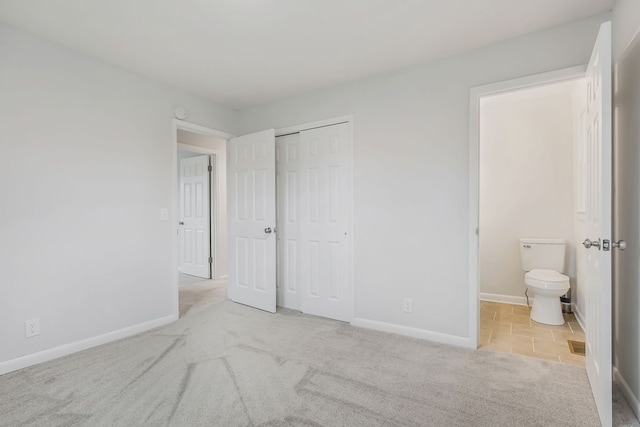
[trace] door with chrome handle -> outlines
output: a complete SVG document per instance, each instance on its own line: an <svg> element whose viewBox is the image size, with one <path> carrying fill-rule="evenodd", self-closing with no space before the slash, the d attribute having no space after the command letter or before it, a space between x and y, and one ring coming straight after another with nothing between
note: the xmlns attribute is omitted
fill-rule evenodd
<svg viewBox="0 0 640 427"><path fill-rule="evenodd" d="M617 248L621 250L626 250L626 241L622 240L611 242L606 239L602 241L599 239L596 241L592 241L589 239L585 239L583 243L584 247L588 249L594 247L600 250L602 245L602 251L608 251L612 248Z"/></svg>

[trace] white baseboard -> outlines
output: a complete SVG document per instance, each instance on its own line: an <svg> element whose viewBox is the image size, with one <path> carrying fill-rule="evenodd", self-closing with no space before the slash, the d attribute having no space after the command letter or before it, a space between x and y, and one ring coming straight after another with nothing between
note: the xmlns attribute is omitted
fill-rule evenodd
<svg viewBox="0 0 640 427"><path fill-rule="evenodd" d="M484 293L480 293L480 300L494 302L511 304L527 306L527 301L526 297L522 296L515 296L496 294ZM533 297L529 297L530 305L533 301Z"/></svg>
<svg viewBox="0 0 640 427"><path fill-rule="evenodd" d="M470 348L470 342L469 338L450 335L432 331L416 328L393 324L360 318L355 318L351 321L351 325L386 332L395 333L401 335L447 344Z"/></svg>
<svg viewBox="0 0 640 427"><path fill-rule="evenodd" d="M613 379L615 383L619 386L623 394L632 410L638 419L640 419L640 399L634 395L631 389L615 365L613 368Z"/></svg>
<svg viewBox="0 0 640 427"><path fill-rule="evenodd" d="M97 336L85 339L27 355L0 363L0 375L1 375L51 360L90 348L94 347L150 330L177 320L178 316L174 314L150 321L124 328Z"/></svg>
<svg viewBox="0 0 640 427"><path fill-rule="evenodd" d="M584 331L586 331L586 323L584 317L584 316L580 310L579 306L576 303L573 307L574 314L578 323L583 330Z"/></svg>
<svg viewBox="0 0 640 427"><path fill-rule="evenodd" d="M228 275L220 275L218 280L226 280L228 279Z"/></svg>

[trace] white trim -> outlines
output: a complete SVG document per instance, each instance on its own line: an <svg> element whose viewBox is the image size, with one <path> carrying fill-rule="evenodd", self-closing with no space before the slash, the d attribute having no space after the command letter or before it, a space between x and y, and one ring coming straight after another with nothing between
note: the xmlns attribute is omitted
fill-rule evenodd
<svg viewBox="0 0 640 427"><path fill-rule="evenodd" d="M469 241L469 336L470 346L474 348L478 346L480 320L479 315L479 236L476 232L479 228L479 110L481 98L520 89L581 78L585 77L586 65L573 67L480 86L470 89L469 165L469 227L468 231Z"/></svg>
<svg viewBox="0 0 640 427"><path fill-rule="evenodd" d="M345 123L349 126L349 136L347 145L347 154L348 158L347 162L349 169L349 183L350 203L348 229L348 240L347 245L350 259L349 266L349 277L351 292L351 301L349 309L348 321L351 322L355 319L355 271L354 264L355 260L354 251L354 187L353 159L354 161L353 150L354 145L353 130L353 115L346 115L327 119L276 129L275 132L275 137L287 135L315 128L340 124Z"/></svg>
<svg viewBox="0 0 640 427"><path fill-rule="evenodd" d="M526 297L522 296L516 296L496 294L484 293L479 293L479 299L483 301L487 301L494 302L527 306L527 301ZM529 303L532 304L533 299L531 296L529 299Z"/></svg>
<svg viewBox="0 0 640 427"><path fill-rule="evenodd" d="M622 375L616 366L613 366L613 379L615 383L619 386L623 395L637 418L640 419L640 399L635 395Z"/></svg>
<svg viewBox="0 0 640 427"><path fill-rule="evenodd" d="M297 125L289 126L284 128L276 129L276 137L299 132L301 131L319 127L328 126L348 122L352 124L353 122L353 115L346 115L333 118L316 121Z"/></svg>
<svg viewBox="0 0 640 427"><path fill-rule="evenodd" d="M580 310L579 306L576 303L573 307L574 314L578 323L582 329L586 332L586 328L585 326L586 324L584 316Z"/></svg>
<svg viewBox="0 0 640 427"><path fill-rule="evenodd" d="M177 144L177 148L181 150L203 154L208 154L212 155L216 154L220 154L220 151L218 150L213 149L205 147L178 142Z"/></svg>
<svg viewBox="0 0 640 427"><path fill-rule="evenodd" d="M359 327L397 334L410 337L463 347L470 347L474 348L468 338L450 335L422 329L383 322L360 318L354 318L351 322L352 327L353 326Z"/></svg>
<svg viewBox="0 0 640 427"><path fill-rule="evenodd" d="M235 135L230 134L210 128L174 118L172 120L172 124L174 128L180 129L204 135L218 137L222 139L229 139L235 137Z"/></svg>
<svg viewBox="0 0 640 427"><path fill-rule="evenodd" d="M35 353L30 354L14 359L0 363L0 375L52 360L64 356L94 347L112 342L124 338L159 327L177 320L177 315L170 315L164 317L124 328L93 337L88 338Z"/></svg>

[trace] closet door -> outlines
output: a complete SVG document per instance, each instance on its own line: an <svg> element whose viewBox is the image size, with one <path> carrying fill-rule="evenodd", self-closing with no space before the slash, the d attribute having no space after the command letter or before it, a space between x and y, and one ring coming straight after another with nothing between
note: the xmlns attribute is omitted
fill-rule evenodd
<svg viewBox="0 0 640 427"><path fill-rule="evenodd" d="M340 124L300 132L300 226L299 230L300 252L300 270L301 308L303 312L344 321L350 321L352 316L353 298L350 276L349 219L351 210L350 165L350 155L349 148L350 128L348 124Z"/></svg>
<svg viewBox="0 0 640 427"><path fill-rule="evenodd" d="M300 135L297 133L276 138L276 156L277 214L277 305L283 307L300 310L299 273L299 254L300 250L299 233L300 200L299 193L300 186L299 171L299 145Z"/></svg>
<svg viewBox="0 0 640 427"><path fill-rule="evenodd" d="M228 221L229 270L228 291L230 300L271 312L276 312L276 239L275 235L276 221L275 160L275 130L266 131L231 139L227 148Z"/></svg>

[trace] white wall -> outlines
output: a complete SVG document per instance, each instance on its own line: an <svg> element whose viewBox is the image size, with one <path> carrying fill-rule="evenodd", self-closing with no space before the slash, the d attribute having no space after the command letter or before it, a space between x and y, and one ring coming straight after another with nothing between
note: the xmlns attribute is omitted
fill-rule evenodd
<svg viewBox="0 0 640 427"><path fill-rule="evenodd" d="M226 140L219 138L178 129L177 134L177 139L179 143L191 145L206 148L216 153L214 168L215 180L214 180L216 200L215 201L216 208L215 223L215 254L213 255L216 272L216 279L226 279L228 275L227 232L227 194L226 153Z"/></svg>
<svg viewBox="0 0 640 427"><path fill-rule="evenodd" d="M636 0L619 0L614 11L613 30L615 74L614 75L614 211L614 239L625 239L628 245L624 253L614 249L613 313L614 327L613 346L614 350L613 359L615 376L635 413L640 419L640 234L640 120L640 38L637 34L640 29L640 3Z"/></svg>
<svg viewBox="0 0 640 427"><path fill-rule="evenodd" d="M480 185L479 220L480 288L481 298L505 302L526 303L524 277L521 264L519 239L523 237L538 238L562 238L568 244L565 271L575 284L573 262L575 250L573 243L574 214L573 141L574 136L573 97L575 82L571 81L496 95L482 99L480 103Z"/></svg>
<svg viewBox="0 0 640 427"><path fill-rule="evenodd" d="M17 358L156 320L166 321L177 314L177 303L173 280L172 243L175 219L160 222L159 209L171 207L174 184L172 138L172 112L176 105L188 108L190 121L224 131L235 132L237 113L206 101L104 64L0 24L0 130L0 193L3 199L0 211L0 373L46 357L17 360ZM24 320L40 317L41 335L27 340L24 336ZM94 340L77 344L73 349L99 342Z"/></svg>
<svg viewBox="0 0 640 427"><path fill-rule="evenodd" d="M397 325L396 331L409 332L405 327L415 328L431 339L459 342L455 337L468 337L469 289L468 231L469 215L469 88L494 82L587 63L600 23L608 17L601 16L385 75L298 96L241 111L241 126L244 134L272 127L276 128L354 113L354 165L355 317L381 322L380 326ZM413 298L413 314L402 313L403 297Z"/></svg>

